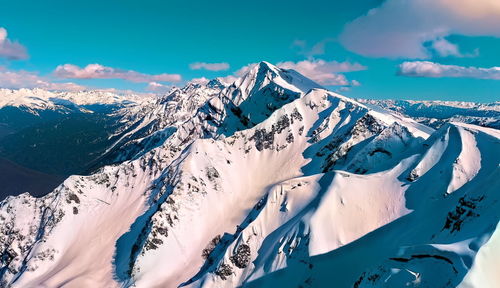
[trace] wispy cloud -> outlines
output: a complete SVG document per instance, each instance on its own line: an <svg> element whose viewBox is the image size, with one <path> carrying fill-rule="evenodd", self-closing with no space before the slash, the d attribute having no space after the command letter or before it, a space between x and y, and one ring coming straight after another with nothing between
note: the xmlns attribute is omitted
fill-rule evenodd
<svg viewBox="0 0 500 288"><path fill-rule="evenodd" d="M459 46L450 42L444 38L440 37L442 38L438 38L432 42L430 47L440 56L446 57L449 56L461 57L465 56L459 51Z"/></svg>
<svg viewBox="0 0 500 288"><path fill-rule="evenodd" d="M292 42L292 48L296 49L297 53L301 55L303 55L309 58L316 56L325 54L325 48L327 43L336 41L332 38L326 38L312 45L309 45L307 41L303 40L297 39Z"/></svg>
<svg viewBox="0 0 500 288"><path fill-rule="evenodd" d="M206 84L211 80L205 77L200 77L198 78L194 78L189 81L189 82L199 84Z"/></svg>
<svg viewBox="0 0 500 288"><path fill-rule="evenodd" d="M98 64L90 64L82 68L78 66L70 64L58 65L54 72L54 75L60 78L81 79L121 79L133 82L139 83L162 82L178 82L182 80L181 74L146 74L130 70L126 70L108 67Z"/></svg>
<svg viewBox="0 0 500 288"><path fill-rule="evenodd" d="M463 54L457 45L445 39L448 35L455 34L470 36L489 36L500 37L500 0L410 0L406 1L394 0L387 0L380 7L370 10L366 15L362 16L347 24L340 36L341 43L348 49L354 52L365 56L376 57L401 58L418 58L423 59L430 58L435 55L444 56L471 56L471 54Z"/></svg>
<svg viewBox="0 0 500 288"><path fill-rule="evenodd" d="M217 71L224 71L229 69L230 67L230 65L229 64L225 62L217 63L195 62L196 63L192 63L189 65L190 69L195 70L202 70Z"/></svg>
<svg viewBox="0 0 500 288"><path fill-rule="evenodd" d="M426 61L415 61L413 62L404 62L399 66L398 75L413 77L429 77L438 78L442 77L465 78L489 79L500 80L500 67L483 68L479 67L468 67L452 65L447 65Z"/></svg>
<svg viewBox="0 0 500 288"><path fill-rule="evenodd" d="M344 74L338 74L340 73L357 71L366 70L366 67L358 63L327 61L318 59L316 60L307 60L296 62L289 61L277 63L278 67L286 69L292 69L317 82L322 85L333 86L354 86L345 76ZM356 81L355 83L360 83Z"/></svg>
<svg viewBox="0 0 500 288"><path fill-rule="evenodd" d="M173 87L169 85L165 85L157 82L151 82L146 86L145 90L157 93L165 93L171 90L172 88Z"/></svg>
<svg viewBox="0 0 500 288"><path fill-rule="evenodd" d="M8 70L5 68L0 68L0 87L5 88L15 89L22 88L40 88L48 90L53 90L76 91L85 90L86 87L70 82L53 82L49 79L45 77L37 75L38 73L22 70L16 71Z"/></svg>
<svg viewBox="0 0 500 288"><path fill-rule="evenodd" d="M6 29L0 26L0 58L5 58L11 60L23 60L28 58L27 49L17 41L13 41L7 38L8 34Z"/></svg>
<svg viewBox="0 0 500 288"><path fill-rule="evenodd" d="M72 91L80 91L85 90L88 88L87 87L71 82L44 82L39 87L47 90L51 90Z"/></svg>

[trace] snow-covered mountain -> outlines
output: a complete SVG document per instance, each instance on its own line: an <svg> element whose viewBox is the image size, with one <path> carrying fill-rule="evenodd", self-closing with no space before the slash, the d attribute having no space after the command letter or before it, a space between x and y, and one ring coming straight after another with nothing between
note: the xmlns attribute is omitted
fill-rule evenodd
<svg viewBox="0 0 500 288"><path fill-rule="evenodd" d="M498 129L500 129L500 102L488 103L460 102L456 101L425 101L403 100L379 100L357 99L360 102L369 105L375 105L385 109L397 112L414 119L419 122L429 126L437 128L449 122L458 122L471 124Z"/></svg>
<svg viewBox="0 0 500 288"><path fill-rule="evenodd" d="M206 84L192 83L148 104L135 106L123 112L124 125L117 131L118 139L106 153L103 162L113 163L88 176L71 176L52 192L41 198L33 198L27 193L0 201L0 287L330 287L489 287L499 279L494 267L498 267L500 201L499 130L455 122L445 124L436 130L399 114L363 104L325 89L294 71L281 69L263 61L228 87L215 80Z"/></svg>
<svg viewBox="0 0 500 288"><path fill-rule="evenodd" d="M73 92L59 92L49 91L42 89L37 88L33 89L19 89L15 90L9 89L0 89L0 108L7 107L20 107L30 111L35 114L40 110L69 110L73 109L85 112L93 111L86 106L103 105L129 105L146 101L153 97L153 95L147 94L121 93L115 93L103 90L96 90Z"/></svg>

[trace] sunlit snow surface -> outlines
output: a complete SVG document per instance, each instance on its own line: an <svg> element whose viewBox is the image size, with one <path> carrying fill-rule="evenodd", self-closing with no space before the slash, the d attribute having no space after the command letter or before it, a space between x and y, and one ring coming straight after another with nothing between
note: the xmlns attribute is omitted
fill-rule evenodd
<svg viewBox="0 0 500 288"><path fill-rule="evenodd" d="M114 159L131 159L112 166L106 166L92 176L72 176L53 192L37 200L26 194L8 198L0 204L0 267L1 286L16 287L372 287L493 287L498 277L493 267L498 267L498 238L500 175L499 161L500 137L498 130L460 123L448 123L435 130L413 120L330 92L293 71L285 71L263 61L233 84L226 86L217 81L175 89L161 99L132 107L127 118L130 124L112 149Z"/></svg>

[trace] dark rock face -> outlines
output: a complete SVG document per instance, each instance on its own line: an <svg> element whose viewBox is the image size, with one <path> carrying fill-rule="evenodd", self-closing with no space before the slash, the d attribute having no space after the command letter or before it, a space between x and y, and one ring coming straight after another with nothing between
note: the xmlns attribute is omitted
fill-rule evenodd
<svg viewBox="0 0 500 288"><path fill-rule="evenodd" d="M324 162L322 172L327 172L335 169L336 165L344 164L350 151L358 142L381 133L385 127L371 115L367 114L355 122L351 129L347 129L344 133L338 136L334 137L316 153L316 156L322 157L326 155ZM315 143L320 142L318 136L321 132L321 130L315 130L312 134L312 142ZM383 151L377 151L385 154Z"/></svg>
<svg viewBox="0 0 500 288"><path fill-rule="evenodd" d="M265 128L263 129L256 130L254 134L250 139L255 141L255 146L258 151L262 151L264 149L273 149L274 139L274 131L267 132Z"/></svg>
<svg viewBox="0 0 500 288"><path fill-rule="evenodd" d="M288 115L284 114L286 115L281 116L278 120L276 124L276 132L279 134L285 129L289 127L290 125L290 121Z"/></svg>
<svg viewBox="0 0 500 288"><path fill-rule="evenodd" d="M241 269L246 268L250 262L251 254L250 246L246 244L240 244L237 249L235 254L230 259L233 264L237 267Z"/></svg>
<svg viewBox="0 0 500 288"><path fill-rule="evenodd" d="M222 280L227 280L227 277L231 276L233 273L232 267L230 265L223 263L222 263L215 272L215 274L219 276Z"/></svg>
<svg viewBox="0 0 500 288"><path fill-rule="evenodd" d="M205 249L203 249L202 254L203 259L208 259L211 253L220 241L221 240L221 236L219 235L217 235L209 242Z"/></svg>
<svg viewBox="0 0 500 288"><path fill-rule="evenodd" d="M80 200L76 194L70 193L67 198L67 203L71 203L73 201L77 204L81 203L80 202Z"/></svg>
<svg viewBox="0 0 500 288"><path fill-rule="evenodd" d="M465 196L459 199L459 202L454 211L448 213L447 218L442 230L446 230L449 229L451 234L456 231L460 231L463 224L468 218L477 217L480 215L475 212L477 206L484 198L484 196L479 197L475 198L469 198Z"/></svg>
<svg viewBox="0 0 500 288"><path fill-rule="evenodd" d="M302 121L303 119L302 115L297 109L296 107L291 114L290 117L291 115L291 122L293 125L294 120Z"/></svg>
<svg viewBox="0 0 500 288"><path fill-rule="evenodd" d="M413 182L417 180L419 176L417 172L414 170L412 170L409 175L406 179L411 182Z"/></svg>
<svg viewBox="0 0 500 288"><path fill-rule="evenodd" d="M207 169L207 177L210 181L214 181L213 180L220 177L220 175L218 171L213 167L211 167Z"/></svg>
<svg viewBox="0 0 500 288"><path fill-rule="evenodd" d="M280 134L286 129L290 127L291 123L291 118L286 114L280 117L276 123L272 125L270 131L265 128L261 129L257 129L254 134L249 140L255 141L255 146L258 151L261 151L265 149L274 149L274 142L276 134ZM293 135L288 135L286 140L289 143L293 142Z"/></svg>

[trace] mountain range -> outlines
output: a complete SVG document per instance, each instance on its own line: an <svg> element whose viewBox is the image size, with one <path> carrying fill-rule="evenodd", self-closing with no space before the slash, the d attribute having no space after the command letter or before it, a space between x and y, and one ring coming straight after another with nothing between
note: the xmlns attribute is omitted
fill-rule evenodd
<svg viewBox="0 0 500 288"><path fill-rule="evenodd" d="M373 100L352 99L330 91L293 70L282 69L262 61L233 83L227 84L218 79L174 89L162 97L94 91L72 93L37 90L0 90L0 157L36 179L55 177L40 190L6 192L0 210L0 287L389 287L494 287L500 280L496 271L500 257L500 194L500 158L499 103L483 104L458 102Z"/></svg>

